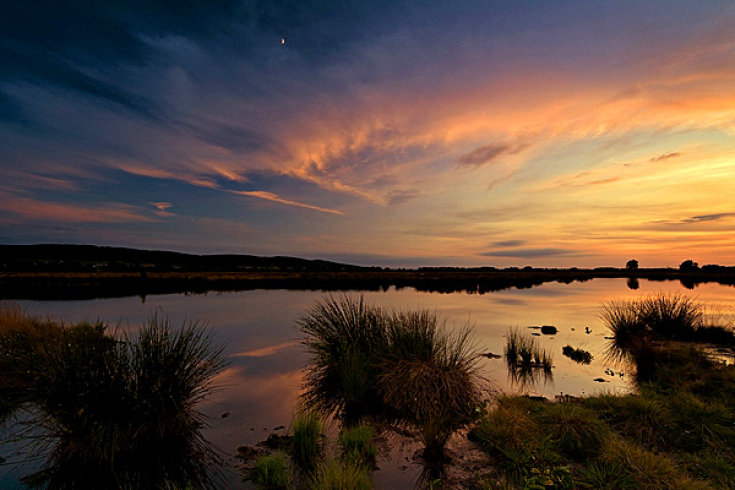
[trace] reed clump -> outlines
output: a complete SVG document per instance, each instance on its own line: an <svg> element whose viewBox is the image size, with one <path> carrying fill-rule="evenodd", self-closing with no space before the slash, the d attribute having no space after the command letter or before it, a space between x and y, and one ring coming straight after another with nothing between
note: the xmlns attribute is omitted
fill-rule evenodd
<svg viewBox="0 0 735 490"><path fill-rule="evenodd" d="M214 389L212 379L225 366L221 347L215 347L207 330L194 322L179 329L155 317L135 335L116 337L106 334L104 324L82 324L70 327L30 320L31 330L11 331L5 328L2 336L3 359L15 361L11 373L18 382L14 387L22 396L23 406L36 416L34 423L43 430L37 443L49 448L42 469L24 479L29 485L65 488L85 485L94 480L100 488L154 486L191 486L210 488L216 485L219 458L201 434L205 419L195 406ZM28 335L36 339L36 344L27 344Z"/></svg>
<svg viewBox="0 0 735 490"><path fill-rule="evenodd" d="M292 439L292 457L295 463L303 468L308 469L314 466L319 459L322 452L323 424L320 415L315 411L308 410L298 413L294 421L292 430L293 434Z"/></svg>
<svg viewBox="0 0 735 490"><path fill-rule="evenodd" d="M477 355L473 347L470 330L466 328L450 333L434 312L427 311L405 312L390 312L364 304L363 298L331 297L319 303L300 320L300 327L305 336L304 342L312 356L306 376L305 401L307 405L336 414L349 426L365 418L388 421L417 428L428 454L439 454L453 432L474 419L480 400L477 371Z"/></svg>
<svg viewBox="0 0 735 490"><path fill-rule="evenodd" d="M730 346L735 345L735 332L732 325L715 325L708 322L704 306L685 295L660 293L639 299L627 301L616 300L603 304L600 315L613 337L608 353L613 357L624 357L632 355L646 343L663 340L705 342Z"/></svg>
<svg viewBox="0 0 735 490"><path fill-rule="evenodd" d="M529 369L534 369L539 368L545 371L550 372L552 368L552 356L544 349L539 346L538 340L524 333L517 329L510 329L506 336L506 343L504 351L507 363L514 368Z"/></svg>

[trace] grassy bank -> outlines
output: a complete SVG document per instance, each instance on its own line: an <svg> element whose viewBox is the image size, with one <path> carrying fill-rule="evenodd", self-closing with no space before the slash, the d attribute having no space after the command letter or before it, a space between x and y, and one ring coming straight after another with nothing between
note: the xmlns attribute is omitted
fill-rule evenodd
<svg viewBox="0 0 735 490"><path fill-rule="evenodd" d="M716 340L732 347L731 328L707 324L702 313L702 306L685 297L660 295L633 302L607 304L603 314L613 335L611 350L621 362L631 362L636 369L637 393L624 396L602 395L552 403L516 396L500 398L472 430L471 437L491 458L492 470L467 485L471 488L682 488L735 488L735 367L722 364L711 358L695 340Z"/></svg>

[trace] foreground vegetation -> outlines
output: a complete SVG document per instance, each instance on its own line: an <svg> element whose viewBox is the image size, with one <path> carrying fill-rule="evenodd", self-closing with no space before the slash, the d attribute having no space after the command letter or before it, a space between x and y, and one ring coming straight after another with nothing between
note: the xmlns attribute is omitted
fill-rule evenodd
<svg viewBox="0 0 735 490"><path fill-rule="evenodd" d="M13 414L24 412L29 415L32 425L26 433L45 460L40 470L23 478L29 486L53 488L87 488L93 482L94 488L208 488L216 486L219 457L201 435L204 419L195 405L212 391L212 378L225 366L220 348L214 347L208 331L195 323L175 329L166 321L155 317L135 335L109 335L102 323L67 326L26 316L16 305L3 305L0 311L0 422L22 424L21 419L10 421Z"/></svg>
<svg viewBox="0 0 735 490"><path fill-rule="evenodd" d="M334 414L348 425L367 419L388 422L410 427L418 432L428 457L441 457L444 446L452 433L473 420L481 400L477 376L477 357L470 340L470 332L467 328L449 332L435 314L427 311L405 312L390 312L365 304L364 300L343 296L318 303L300 322L305 344L312 357L306 376L305 403L328 414Z"/></svg>
<svg viewBox="0 0 735 490"><path fill-rule="evenodd" d="M735 367L719 363L690 341L705 338L730 343L732 327L707 325L701 307L686 297L659 295L632 302L607 304L603 314L613 335L611 348L617 359L632 363L636 370L637 393L624 396L603 395L552 403L517 396L501 397L472 430L470 437L492 457L493 469L467 486L478 488L493 488L499 486L526 488L687 488L735 488Z"/></svg>

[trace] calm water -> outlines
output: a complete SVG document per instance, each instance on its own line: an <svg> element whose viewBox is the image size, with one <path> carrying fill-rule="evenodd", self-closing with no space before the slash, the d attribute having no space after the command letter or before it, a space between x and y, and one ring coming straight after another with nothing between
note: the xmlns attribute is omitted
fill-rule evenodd
<svg viewBox="0 0 735 490"><path fill-rule="evenodd" d="M167 316L175 325L191 320L204 320L214 331L216 341L225 343L230 365L217 382L223 387L201 407L213 420L205 435L228 455L232 467L237 462L232 456L238 446L260 442L278 426L289 426L300 390L303 368L309 359L299 342L298 318L327 293L308 291L256 290L252 291L201 295L172 295L150 296L143 302L137 297L79 301L24 301L20 304L30 314L63 320L67 323L101 319L124 330L136 329L154 313ZM504 359L481 359L482 371L494 391L523 392L551 397L560 394L593 394L600 391L624 392L630 390L630 379L623 367L610 365L603 357L607 333L598 316L601 303L613 299L632 298L655 292L685 293L708 305L713 312L731 316L735 302L735 288L706 283L693 291L686 290L677 282L653 282L641 280L638 290L629 289L625 279L596 279L582 283L549 283L529 289L512 289L480 295L461 293L444 294L417 292L411 289L362 293L369 303L400 309L434 309L446 318L449 329L472 324L479 349L483 352L502 353L505 333L513 326L532 333L528 326L553 325L560 331L554 336L538 336L541 346L553 353L553 379L541 379L534 385L518 386L508 376ZM416 449L410 447L401 452L398 448L381 459L375 481L379 489L411 481L419 468L405 461ZM561 348L567 344L590 351L595 358L590 365L581 366L561 355ZM238 485L237 475L231 475L231 485ZM617 372L612 376L606 371L609 367ZM595 378L605 378L605 383L595 382Z"/></svg>

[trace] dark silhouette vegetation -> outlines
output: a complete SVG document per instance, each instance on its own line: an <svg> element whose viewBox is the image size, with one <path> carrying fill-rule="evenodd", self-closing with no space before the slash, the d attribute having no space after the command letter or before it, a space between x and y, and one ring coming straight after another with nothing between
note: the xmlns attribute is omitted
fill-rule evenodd
<svg viewBox="0 0 735 490"><path fill-rule="evenodd" d="M211 291L231 291L261 289L282 289L336 291L378 291L392 288L413 288L419 291L446 293L461 292L480 294L511 288L530 288L549 282L571 283L588 281L597 278L627 278L634 289L638 279L659 281L677 280L691 290L701 283L712 282L735 286L735 267L709 265L685 270L672 268L638 269L602 267L591 269L570 268L562 269L515 267L500 269L493 267L460 268L456 267L423 267L415 269L393 269L377 267L363 267L333 262L285 257L261 257L241 255L190 255L181 253L79 245L0 245L0 299L85 299L179 293L196 294Z"/></svg>
<svg viewBox="0 0 735 490"><path fill-rule="evenodd" d="M109 335L102 323L66 326L28 317L15 305L4 305L0 310L0 415L5 421L23 411L31 421L27 433L15 423L22 433L18 437L29 437L32 446L45 459L40 470L23 478L29 486L51 488L152 488L214 488L219 480L220 457L200 433L206 419L195 406L213 390L212 379L225 366L220 347L215 347L207 330L194 323L178 329L155 317L134 335Z"/></svg>

